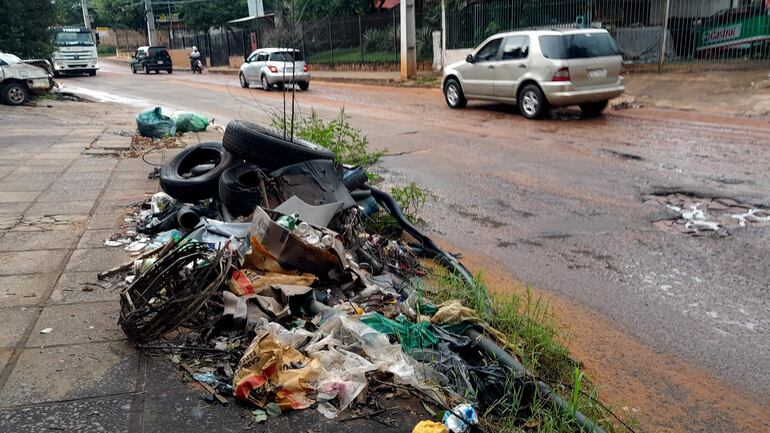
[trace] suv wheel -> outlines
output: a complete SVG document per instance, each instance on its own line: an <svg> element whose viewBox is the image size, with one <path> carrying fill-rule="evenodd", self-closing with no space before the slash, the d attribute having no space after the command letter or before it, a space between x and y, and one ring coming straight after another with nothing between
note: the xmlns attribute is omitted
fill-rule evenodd
<svg viewBox="0 0 770 433"><path fill-rule="evenodd" d="M549 104L542 91L537 85L532 84L528 84L521 89L518 96L517 101L521 114L528 119L541 119L547 114L550 108Z"/></svg>
<svg viewBox="0 0 770 433"><path fill-rule="evenodd" d="M268 81L266 76L263 74L261 77L261 86L263 90L268 91L272 88L271 87Z"/></svg>
<svg viewBox="0 0 770 433"><path fill-rule="evenodd" d="M18 106L24 104L28 100L29 94L26 85L16 82L12 82L7 84L6 84L0 88L0 100L10 105Z"/></svg>
<svg viewBox="0 0 770 433"><path fill-rule="evenodd" d="M444 92L445 98L447 105L451 108L462 108L466 106L467 100L464 96L462 89L458 81L453 78L449 78L444 87Z"/></svg>
<svg viewBox="0 0 770 433"><path fill-rule="evenodd" d="M299 81L299 86L302 91L306 91L309 89L309 85L310 83L306 81L301 81L300 83Z"/></svg>
<svg viewBox="0 0 770 433"><path fill-rule="evenodd" d="M578 104L585 118L586 117L595 117L599 116L602 112L608 105L608 100L603 100L605 101L595 102L590 103Z"/></svg>
<svg viewBox="0 0 770 433"><path fill-rule="evenodd" d="M239 78L240 86L243 88L248 88L249 86L249 84L243 72L240 72L239 74Z"/></svg>
<svg viewBox="0 0 770 433"><path fill-rule="evenodd" d="M151 74L150 73L149 67L145 65L144 68L144 73L147 75Z"/></svg>

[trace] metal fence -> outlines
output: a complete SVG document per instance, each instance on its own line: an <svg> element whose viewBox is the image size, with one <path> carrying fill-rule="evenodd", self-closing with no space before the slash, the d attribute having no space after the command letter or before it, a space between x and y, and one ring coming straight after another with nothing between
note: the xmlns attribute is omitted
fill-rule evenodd
<svg viewBox="0 0 770 433"><path fill-rule="evenodd" d="M694 63L736 63L749 61L770 62L770 0L497 0L475 2L460 10L447 13L447 49L472 48L491 35L503 31L530 28L557 28L586 27L605 28L613 35L623 53L625 64L656 65L663 64L684 65Z"/></svg>
<svg viewBox="0 0 770 433"><path fill-rule="evenodd" d="M175 31L170 43L171 48L189 48L194 45L207 57L211 58L212 66L227 66L231 57L244 57L256 48L291 44L302 49L310 63L333 65L358 64L395 64L399 62L400 50L400 15L398 9L373 14L305 21L293 24L289 32L271 17L257 19L205 32ZM431 61L433 57L431 31L440 30L440 23L432 23L417 14L416 19L418 61ZM287 39L295 42L287 44Z"/></svg>

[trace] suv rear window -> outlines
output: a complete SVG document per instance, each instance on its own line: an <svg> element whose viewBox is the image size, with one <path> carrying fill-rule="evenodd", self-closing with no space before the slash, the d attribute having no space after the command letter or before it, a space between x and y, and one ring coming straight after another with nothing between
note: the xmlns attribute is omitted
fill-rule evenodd
<svg viewBox="0 0 770 433"><path fill-rule="evenodd" d="M270 54L269 60L272 61L286 62L299 61L303 61L303 55L301 51L295 51L293 52L289 51L284 52L275 52Z"/></svg>
<svg viewBox="0 0 770 433"><path fill-rule="evenodd" d="M149 57L153 57L170 58L169 54L165 48L150 48L148 51L148 55Z"/></svg>
<svg viewBox="0 0 770 433"><path fill-rule="evenodd" d="M581 33L579 34L557 35L547 35L539 37L540 46L544 56L550 59L575 59L597 57L622 55L614 40L608 33Z"/></svg>

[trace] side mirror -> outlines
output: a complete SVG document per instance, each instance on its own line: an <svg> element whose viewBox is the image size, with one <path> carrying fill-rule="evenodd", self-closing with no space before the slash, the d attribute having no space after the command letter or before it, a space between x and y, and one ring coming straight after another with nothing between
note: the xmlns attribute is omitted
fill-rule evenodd
<svg viewBox="0 0 770 433"><path fill-rule="evenodd" d="M476 59L474 58L473 54L468 54L466 58L466 62L471 64L475 63Z"/></svg>

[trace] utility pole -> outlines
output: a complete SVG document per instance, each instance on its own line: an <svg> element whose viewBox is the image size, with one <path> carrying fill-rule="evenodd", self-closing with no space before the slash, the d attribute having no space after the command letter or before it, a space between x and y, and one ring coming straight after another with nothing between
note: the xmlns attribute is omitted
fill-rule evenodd
<svg viewBox="0 0 770 433"><path fill-rule="evenodd" d="M401 0L400 5L400 10L401 14L400 21L401 39L400 43L401 59L401 65L400 67L401 77L405 79L414 79L417 75L416 48L415 9L415 0Z"/></svg>
<svg viewBox="0 0 770 433"><path fill-rule="evenodd" d="M91 27L91 21L89 13L88 8L87 0L81 0L81 4L85 28L89 29L90 31Z"/></svg>
<svg viewBox="0 0 770 433"><path fill-rule="evenodd" d="M148 45L151 46L155 45L156 40L155 27L155 20L152 8L152 0L144 0L146 20L147 21L148 37Z"/></svg>
<svg viewBox="0 0 770 433"><path fill-rule="evenodd" d="M665 5L664 16L662 26L662 30L663 32L661 40L660 57L659 55L658 73L662 72L663 67L665 60L666 49L668 33L668 23L670 15L670 0L665 0Z"/></svg>

